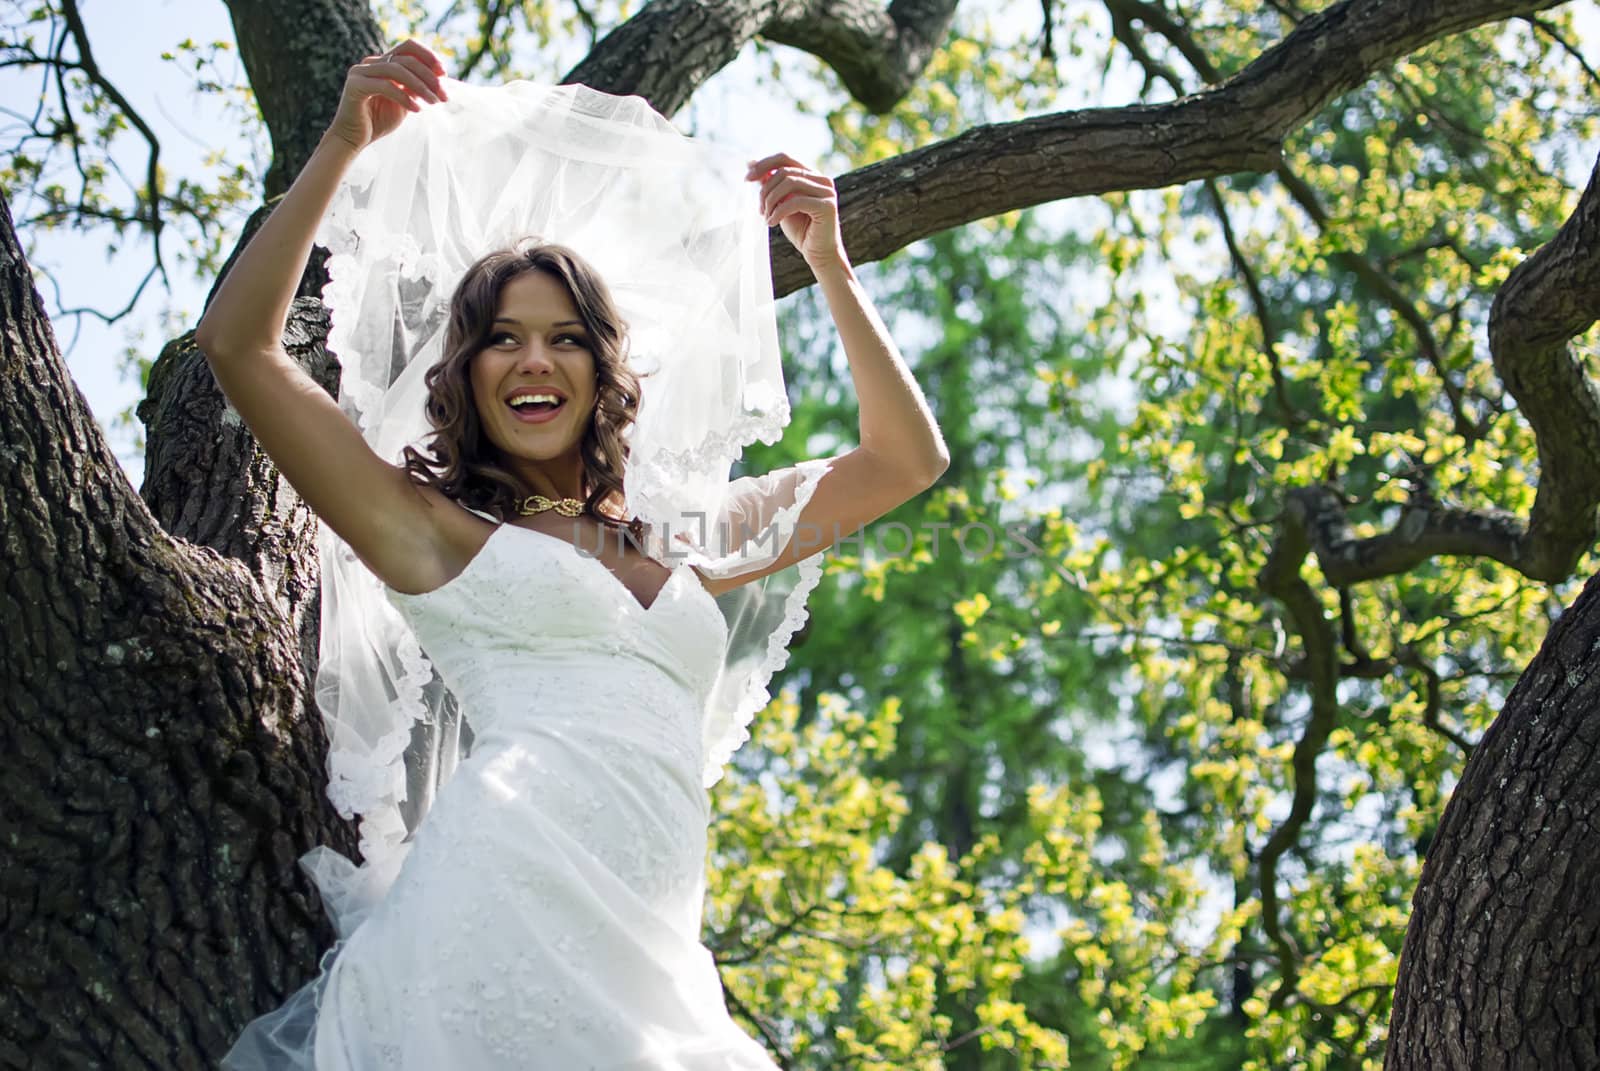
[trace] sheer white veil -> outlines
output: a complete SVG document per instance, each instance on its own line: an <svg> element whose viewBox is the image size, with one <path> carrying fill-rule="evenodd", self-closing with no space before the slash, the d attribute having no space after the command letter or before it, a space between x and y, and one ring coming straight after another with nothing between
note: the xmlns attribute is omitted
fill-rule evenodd
<svg viewBox="0 0 1600 1071"><path fill-rule="evenodd" d="M424 372L440 358L450 296L465 269L485 253L530 237L566 244L598 269L629 328L631 367L641 375L642 397L625 473L626 510L650 526L646 550L663 563L689 561L710 576L734 576L767 567L796 535L815 544L816 533L796 533L799 513L830 464L826 458L731 481L732 466L748 443L777 441L790 416L778 349L766 229L742 159L684 137L638 97L613 97L581 86L550 87L521 82L487 89L448 81L448 102L426 107L356 157L316 237L329 251L330 348L342 363L340 403L380 455L398 464L403 448L426 439ZM304 858L342 934L348 934L389 886L414 829L464 753L463 714L378 581L325 525L320 534L322 581L321 662L315 686L329 741L329 796L344 817L360 819L361 868L323 847ZM770 699L766 684L782 664L822 568L821 552L718 597L728 628L722 669L702 728L703 784L709 789L745 738L750 720Z"/></svg>

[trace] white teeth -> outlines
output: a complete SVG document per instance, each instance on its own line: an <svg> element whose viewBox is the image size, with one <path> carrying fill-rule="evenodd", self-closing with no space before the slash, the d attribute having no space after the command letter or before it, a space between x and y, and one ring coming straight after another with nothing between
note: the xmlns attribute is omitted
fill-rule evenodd
<svg viewBox="0 0 1600 1071"><path fill-rule="evenodd" d="M514 407L524 404L530 404L545 401L557 406L561 405L561 399L556 395L549 393L539 393L523 392L512 396L507 403Z"/></svg>

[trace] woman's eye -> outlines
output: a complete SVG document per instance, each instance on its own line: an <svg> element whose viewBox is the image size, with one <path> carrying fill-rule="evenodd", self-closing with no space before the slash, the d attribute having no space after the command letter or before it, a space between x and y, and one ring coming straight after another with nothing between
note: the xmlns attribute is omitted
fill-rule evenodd
<svg viewBox="0 0 1600 1071"><path fill-rule="evenodd" d="M564 341L572 343L581 346L587 346L586 342L582 337L571 334L564 334L556 336L555 341L559 342Z"/></svg>
<svg viewBox="0 0 1600 1071"><path fill-rule="evenodd" d="M515 336L507 332L498 332L491 335L489 340L492 345L500 345L507 342L515 344L517 340Z"/></svg>

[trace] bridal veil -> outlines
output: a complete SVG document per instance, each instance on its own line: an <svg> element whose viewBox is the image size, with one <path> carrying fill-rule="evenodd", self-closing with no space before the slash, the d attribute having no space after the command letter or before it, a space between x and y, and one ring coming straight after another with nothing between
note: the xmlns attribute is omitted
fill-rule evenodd
<svg viewBox="0 0 1600 1071"><path fill-rule="evenodd" d="M340 404L380 455L398 464L403 448L426 439L424 372L440 357L451 293L465 269L486 252L531 237L567 245L597 267L629 327L629 362L643 383L639 417L629 431L625 486L627 513L647 522L650 555L675 566L686 560L711 577L736 576L768 567L794 536L815 543L816 533L799 532L798 516L829 463L821 458L771 473L730 478L734 463L750 442L775 443L790 417L778 348L766 229L742 159L682 136L639 97L614 97L580 86L543 86L521 81L490 88L447 82L448 101L425 108L358 155L338 190L316 240L329 251L330 348L342 363ZM456 703L375 578L326 526L321 529L322 625L316 700L328 727L330 797L342 815L359 820L362 866L320 847L303 859L344 936L384 894L406 852L406 842L469 744ZM820 552L717 597L728 626L722 669L702 735L703 785L714 785L748 732L751 717L769 701L768 681L781 666L822 568Z"/></svg>

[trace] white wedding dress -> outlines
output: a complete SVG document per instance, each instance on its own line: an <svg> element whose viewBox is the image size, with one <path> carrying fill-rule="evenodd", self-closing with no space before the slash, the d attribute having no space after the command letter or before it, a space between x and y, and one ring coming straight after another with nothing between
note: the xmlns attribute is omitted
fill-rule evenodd
<svg viewBox="0 0 1600 1071"><path fill-rule="evenodd" d="M645 606L594 553L553 535L503 524L459 576L428 594L387 593L454 694L474 734L471 752L433 801L386 896L335 947L321 976L278 1011L249 1025L224 1067L313 1067L321 1071L499 1071L775 1071L776 1063L730 1016L714 960L700 940L710 806L702 780L702 720L720 667L727 626L715 600L686 561Z"/></svg>

